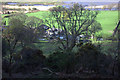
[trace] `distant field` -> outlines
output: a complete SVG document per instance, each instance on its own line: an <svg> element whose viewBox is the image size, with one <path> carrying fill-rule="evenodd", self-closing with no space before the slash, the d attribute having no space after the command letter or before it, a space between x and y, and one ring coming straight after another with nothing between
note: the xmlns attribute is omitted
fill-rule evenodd
<svg viewBox="0 0 120 80"><path fill-rule="evenodd" d="M49 11L39 11L41 12L29 13L25 14L29 16L34 16L40 18L40 19L44 19L48 17Z"/></svg>
<svg viewBox="0 0 120 80"><path fill-rule="evenodd" d="M102 32L106 34L112 34L113 29L114 29L117 24L118 20L118 11L100 11L100 12L97 17L97 21L100 22L103 29L103 31ZM29 16L35 16L42 19L45 19L49 13L50 12L44 11L40 11L42 12L30 13L26 14Z"/></svg>
<svg viewBox="0 0 120 80"><path fill-rule="evenodd" d="M118 11L100 11L100 12L97 17L97 21L100 22L103 29L102 32L106 34L112 34L112 33L114 29L117 24L118 20ZM29 16L34 16L40 18L41 19L50 18L48 17L49 11L39 11L41 12L29 13L25 14Z"/></svg>
<svg viewBox="0 0 120 80"><path fill-rule="evenodd" d="M103 29L103 33L108 34L112 34L112 32L116 26L118 21L118 11L102 11L98 14L97 19L97 21L100 22Z"/></svg>

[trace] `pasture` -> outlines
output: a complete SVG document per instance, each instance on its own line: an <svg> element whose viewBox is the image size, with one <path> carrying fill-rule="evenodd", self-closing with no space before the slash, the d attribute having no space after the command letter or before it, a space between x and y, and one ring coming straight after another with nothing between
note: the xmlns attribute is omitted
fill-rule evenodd
<svg viewBox="0 0 120 80"><path fill-rule="evenodd" d="M7 47L6 44L8 43L4 41L5 45L4 51L6 54L3 59L4 60L4 65L7 65L8 63L5 63L5 59L7 61L9 61L9 63L12 63L11 56L13 57L14 65L9 73L16 77L17 76L13 74L16 73L23 74L26 76L28 76L30 72L30 76L38 78L43 77L49 77L50 74L45 70L42 70L47 68L54 72L58 72L66 75L67 74L71 74L71 73L76 75L76 73L75 72L79 70L82 65L83 69L82 69L84 72L81 72L82 76L81 77L85 75L89 76L93 75L97 73L97 71L100 72L98 75L109 75L108 73L110 72L110 77L113 70L110 68L109 67L113 61L115 61L116 56L118 55L117 53L118 49L118 45L117 41L113 41L115 42L108 40L109 41L102 40L104 41L92 41L92 45L91 43L84 44L84 42L82 43L83 45L75 43L76 44L73 49L66 49L66 48L70 46L65 46L66 51L65 51L59 48L63 45L61 45L60 41L54 40L41 40L41 39L33 41L29 44L27 43L23 43L21 46L22 40L18 42L20 43L18 43L13 52L9 54L10 53L8 51L12 52L12 49L11 49L7 51L6 48L9 49L9 47L13 47L11 46ZM100 12L96 19L101 25L103 29L102 31L104 35L105 34L111 35L117 23L118 19L118 15L117 11L100 11ZM39 11L41 12L29 13L25 14L29 16L34 16L43 20L45 20L47 17L49 20L49 15L48 17L49 12L47 11ZM10 66L6 68L4 68L4 76L6 76L8 74L7 69L9 70L10 69L8 68L12 66L11 64ZM21 30L18 34L16 33L16 28L12 31L13 35L17 34L19 36L21 32ZM3 19L6 21L8 26L8 18ZM32 37L36 35L32 35L33 33L30 35L33 36L29 38L29 36L28 35L28 40ZM28 33L29 35L29 32L26 33L22 32L24 35ZM66 69L72 72L66 72ZM90 72L89 74L88 73L84 73L85 71ZM11 41L12 45L16 41L13 41L13 43ZM91 73L92 70L93 71L94 69L94 73ZM15 65L15 69L13 69L14 67ZM9 34L8 32L7 37ZM14 37L14 36L13 36L12 41ZM1 16L4 17L4 15ZM18 24L17 28L19 26ZM10 57L10 58L8 57L9 55ZM103 67L100 66L103 65ZM115 67L116 68L114 65L113 68ZM109 71L109 72L106 71L110 70ZM39 37L34 37L37 38ZM97 67L98 69L95 68Z"/></svg>
<svg viewBox="0 0 120 80"><path fill-rule="evenodd" d="M103 31L102 29L102 34L105 34L110 35L114 32L113 31L117 24L118 20L118 11L99 11L99 15L98 13L96 20L101 24ZM49 18L48 13L49 15L49 11L38 11L40 12L29 13L25 14L29 16L34 16L41 19L46 20L44 19ZM3 17L6 15L4 14L1 16ZM8 20L7 17L5 20L9 21ZM8 22L7 23L8 25Z"/></svg>
<svg viewBox="0 0 120 80"><path fill-rule="evenodd" d="M103 34L112 34L113 31L117 24L118 20L118 11L100 11L96 19L101 25L103 30L102 31ZM41 12L29 13L25 14L29 16L34 16L40 18L40 19L44 19L49 18L48 13L49 15L49 11L39 11Z"/></svg>
<svg viewBox="0 0 120 80"><path fill-rule="evenodd" d="M97 18L97 20L101 25L103 29L102 32L106 34L112 34L112 33L116 26L118 21L118 11L100 11L100 12L97 17L96 20Z"/></svg>
<svg viewBox="0 0 120 80"><path fill-rule="evenodd" d="M34 16L38 18L43 19L49 18L48 14L51 12L48 11L38 11L40 12L29 13L25 14L29 16Z"/></svg>
<svg viewBox="0 0 120 80"><path fill-rule="evenodd" d="M96 19L97 19L97 20L101 25L103 29L102 32L103 36L107 36L103 34L111 35L113 31L117 24L118 20L118 11L100 11ZM40 43L40 44L36 44L34 45L38 47L36 48L41 48L42 49L44 53L46 53L47 56L47 53L50 53L56 49L56 48L53 47L58 45L57 44L46 43ZM28 13L25 15L31 16L35 16L36 17L45 20L43 19L49 18L48 13L49 15L49 11L40 11L38 12L32 13ZM7 15L5 14L3 15L1 16L3 17L5 15ZM4 19L8 21L8 18ZM53 49L50 47L51 45L53 48ZM37 46L39 45L42 44L40 45L42 46ZM48 44L50 45L48 46L47 44ZM48 51L49 50L49 52L45 52ZM46 44L47 46L45 46Z"/></svg>

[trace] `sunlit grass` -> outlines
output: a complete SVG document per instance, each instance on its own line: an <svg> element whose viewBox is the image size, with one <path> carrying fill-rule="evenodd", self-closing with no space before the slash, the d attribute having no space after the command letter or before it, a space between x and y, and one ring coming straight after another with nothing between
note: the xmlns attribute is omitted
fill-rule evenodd
<svg viewBox="0 0 120 80"><path fill-rule="evenodd" d="M102 32L106 34L112 34L112 33L116 26L118 21L118 11L100 11L100 12L97 17L97 20L101 25L103 29Z"/></svg>
<svg viewBox="0 0 120 80"><path fill-rule="evenodd" d="M118 11L98 11L100 12L97 17L96 19L101 25L103 30L102 31L103 35L106 34L111 35L117 24L118 20ZM49 16L48 16L50 12L48 11L38 11L40 12L29 13L25 14L29 16L34 16L44 20L47 18L49 18ZM8 25L8 19L7 18L5 19L7 22ZM2 17L6 16L6 14L3 14Z"/></svg>
<svg viewBox="0 0 120 80"><path fill-rule="evenodd" d="M111 36L112 32L116 26L118 21L118 11L100 11L100 12L97 17L96 19L101 25L103 30L102 31L103 34L110 34ZM39 11L41 12L31 13L26 14L29 16L33 16L37 17L41 19L44 19L48 17L49 11Z"/></svg>

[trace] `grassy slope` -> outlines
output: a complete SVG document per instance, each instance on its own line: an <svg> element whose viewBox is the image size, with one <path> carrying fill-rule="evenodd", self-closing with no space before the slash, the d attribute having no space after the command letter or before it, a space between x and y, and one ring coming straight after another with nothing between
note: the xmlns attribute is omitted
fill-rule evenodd
<svg viewBox="0 0 120 80"><path fill-rule="evenodd" d="M118 18L118 12L116 11L101 11L99 15L97 17L97 21L99 21L101 23L103 30L104 33L106 33L110 34L111 33L107 31L111 31L115 28ZM51 43L41 43L39 44L35 44L36 47L41 49L43 52L45 56L47 56L51 53L55 51L57 48L57 46L60 44L54 43L55 44ZM33 16L37 17L41 19L46 19L44 18L48 16L46 15L50 12L42 11L40 12L30 13L26 14L29 16ZM102 49L103 47L102 52L106 52L106 54L108 50L109 51L108 49L110 49L107 47L112 45L101 45L103 46Z"/></svg>
<svg viewBox="0 0 120 80"><path fill-rule="evenodd" d="M112 34L113 29L116 27L118 20L118 11L100 11L100 12L97 17L97 21L100 22L103 29L103 31L102 32L106 34ZM27 13L28 16L33 16L37 17L41 19L44 19L48 17L49 18L48 16L49 12L47 11L41 11L39 12L31 13ZM3 18L3 15L2 16Z"/></svg>
<svg viewBox="0 0 120 80"><path fill-rule="evenodd" d="M44 42L42 43L34 43L35 47L42 50L44 54L46 57L55 51L59 50L58 49L58 46L62 45L61 44L57 42Z"/></svg>
<svg viewBox="0 0 120 80"><path fill-rule="evenodd" d="M97 17L97 21L100 22L103 29L103 33L108 34L112 34L111 30L112 32L115 27L117 23L118 19L118 11L100 11L100 12ZM44 18L48 16L47 15L50 13L46 11L40 11L42 12L30 13L26 14L29 16L35 16L42 19L46 19Z"/></svg>
<svg viewBox="0 0 120 80"><path fill-rule="evenodd" d="M37 17L41 19L45 19L49 13L49 11L39 11L41 12L29 13L25 14L29 16L33 16Z"/></svg>
<svg viewBox="0 0 120 80"><path fill-rule="evenodd" d="M112 32L110 31L113 31L117 24L118 20L118 11L101 11L98 15L97 17L97 21L100 22L103 29L103 33L107 34L111 34Z"/></svg>

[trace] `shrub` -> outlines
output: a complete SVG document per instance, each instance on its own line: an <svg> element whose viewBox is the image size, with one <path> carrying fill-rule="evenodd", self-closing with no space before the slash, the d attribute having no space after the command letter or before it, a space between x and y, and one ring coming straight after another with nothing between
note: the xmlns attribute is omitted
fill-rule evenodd
<svg viewBox="0 0 120 80"><path fill-rule="evenodd" d="M29 47L26 47L22 49L20 53L22 57L22 59L21 60L17 60L13 66L15 72L20 72L18 71L25 72L29 72L33 70L38 66L42 67L43 65L44 67L45 56L44 56L42 51L37 49L33 49Z"/></svg>
<svg viewBox="0 0 120 80"><path fill-rule="evenodd" d="M101 40L99 39L103 38L102 34L97 34L96 36L97 40Z"/></svg>
<svg viewBox="0 0 120 80"><path fill-rule="evenodd" d="M44 62L45 56L43 56L43 52L42 51L37 49L33 49L29 47L26 47L21 50L21 54L23 59L21 60L25 60L23 61L27 64L33 65L32 64L36 65L34 64L39 64L40 62L40 64Z"/></svg>
<svg viewBox="0 0 120 80"><path fill-rule="evenodd" d="M2 69L4 72L8 72L9 70L9 63L6 59L2 59Z"/></svg>
<svg viewBox="0 0 120 80"><path fill-rule="evenodd" d="M77 55L76 53L76 58L78 62L78 65L86 69L87 68L91 70L97 71L98 67L98 62L97 58L98 60L99 51L98 51L96 46L91 43L87 43L83 45L79 48Z"/></svg>
<svg viewBox="0 0 120 80"><path fill-rule="evenodd" d="M67 73L75 72L74 71L75 61L75 59L74 55L62 52L56 51L58 52L55 52L48 57L46 63L46 65L52 69L53 71L62 72L60 71Z"/></svg>
<svg viewBox="0 0 120 80"><path fill-rule="evenodd" d="M2 41L2 55L3 57L7 55L7 53L10 49L10 48L6 40L3 38Z"/></svg>
<svg viewBox="0 0 120 80"><path fill-rule="evenodd" d="M99 46L95 46L95 45L91 43L87 43L85 44L80 47L79 48L79 49L76 55L77 63L76 71L77 70L79 70L81 66L83 68L82 71L88 69L88 71L95 71L95 72L100 74L103 75L107 75L112 74L112 69L113 71L114 66L111 67L111 64L114 63L115 60L113 59L111 55L106 55L100 52L102 51L98 50L101 48Z"/></svg>

